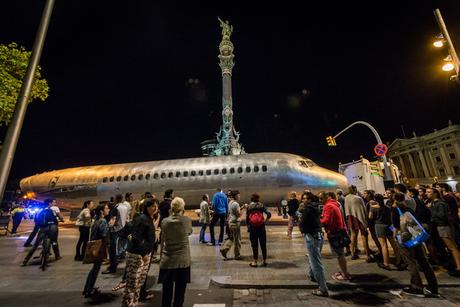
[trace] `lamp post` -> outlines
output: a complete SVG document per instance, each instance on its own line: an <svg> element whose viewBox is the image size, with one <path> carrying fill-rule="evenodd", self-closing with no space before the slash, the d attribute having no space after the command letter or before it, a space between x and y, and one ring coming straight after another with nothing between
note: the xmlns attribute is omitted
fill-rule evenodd
<svg viewBox="0 0 460 307"><path fill-rule="evenodd" d="M356 121L351 124L341 131L334 136L333 135L333 139L335 139L343 133L352 127L358 124L360 124L364 125L370 129L374 135L378 144L382 144L382 141L378 133L374 127L368 123L364 121ZM382 158L384 166L385 177L384 184L385 188L392 187L393 187L394 183L389 169L387 160L386 155L383 155Z"/></svg>
<svg viewBox="0 0 460 307"><path fill-rule="evenodd" d="M433 11L442 35L442 36L445 41L447 45L449 54L452 61L453 68L456 74L453 78L457 83L460 83L459 73L460 71L460 61L457 54L442 16L440 11L441 10L437 9ZM438 41L434 43L436 47L442 47L442 41ZM443 66L443 70L447 71L447 64Z"/></svg>
<svg viewBox="0 0 460 307"><path fill-rule="evenodd" d="M35 39L32 51L29 60L27 69L18 98L13 116L7 132L0 156L0 200L3 200L3 195L7 182L13 159L24 120L37 66L40 60L42 50L55 0L47 0L42 15L39 27Z"/></svg>

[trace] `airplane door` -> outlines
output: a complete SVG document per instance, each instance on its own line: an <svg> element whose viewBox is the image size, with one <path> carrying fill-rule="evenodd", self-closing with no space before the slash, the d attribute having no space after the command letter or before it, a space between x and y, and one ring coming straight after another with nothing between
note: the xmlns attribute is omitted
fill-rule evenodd
<svg viewBox="0 0 460 307"><path fill-rule="evenodd" d="M289 175L289 171L288 162L285 160L280 160L277 162L278 166L278 174L276 178L278 186L281 187L290 187L293 185L293 181L291 177Z"/></svg>

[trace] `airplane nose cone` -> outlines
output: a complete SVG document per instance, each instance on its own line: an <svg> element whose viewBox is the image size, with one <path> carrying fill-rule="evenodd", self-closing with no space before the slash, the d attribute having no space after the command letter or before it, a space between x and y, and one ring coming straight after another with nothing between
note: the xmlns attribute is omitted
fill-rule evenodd
<svg viewBox="0 0 460 307"><path fill-rule="evenodd" d="M20 182L20 185L21 191L26 192L31 192L32 190L31 181L31 177L25 177L27 178L23 178Z"/></svg>

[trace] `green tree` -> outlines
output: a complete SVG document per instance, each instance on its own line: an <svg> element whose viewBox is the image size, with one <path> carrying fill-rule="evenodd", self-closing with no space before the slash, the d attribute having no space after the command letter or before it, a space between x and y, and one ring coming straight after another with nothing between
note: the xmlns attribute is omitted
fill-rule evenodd
<svg viewBox="0 0 460 307"><path fill-rule="evenodd" d="M13 42L7 45L0 44L0 126L9 124L10 121L14 112L16 103L27 68L29 59L31 52L20 46ZM29 103L35 99L39 99L43 101L48 97L49 89L48 83L41 75L41 68L39 65L34 76L34 81L30 98Z"/></svg>

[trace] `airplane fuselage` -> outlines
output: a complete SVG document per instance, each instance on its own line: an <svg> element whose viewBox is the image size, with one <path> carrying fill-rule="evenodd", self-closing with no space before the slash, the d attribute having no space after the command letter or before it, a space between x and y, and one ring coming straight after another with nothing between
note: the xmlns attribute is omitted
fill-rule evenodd
<svg viewBox="0 0 460 307"><path fill-rule="evenodd" d="M345 188L347 184L345 176L318 166L310 160L298 155L283 153L256 153L234 156L206 157L121 164L79 167L47 172L22 179L20 185L23 192L32 192L38 199L49 198L56 198L60 206L71 208L80 208L85 200L92 200L96 202L109 200L113 195L131 192L136 199L146 192L150 192L161 199L165 190L173 188L175 196L183 197L189 209L199 206L203 194L208 194L212 197L218 187L225 191L231 189L239 190L241 194L241 203L249 203L251 194L256 192L261 195L261 201L269 205L273 205L277 203L291 191L301 192L308 188L311 192L328 191L333 191L337 188Z"/></svg>

